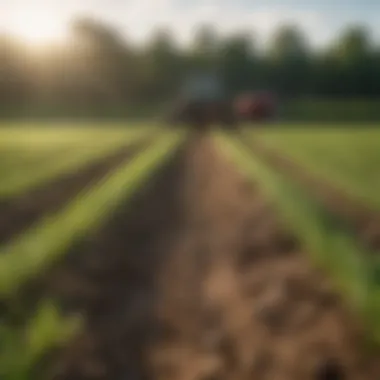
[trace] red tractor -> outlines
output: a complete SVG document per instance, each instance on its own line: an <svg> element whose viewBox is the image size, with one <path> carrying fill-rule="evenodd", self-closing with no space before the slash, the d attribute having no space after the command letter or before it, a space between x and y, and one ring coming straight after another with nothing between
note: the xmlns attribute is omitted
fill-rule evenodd
<svg viewBox="0 0 380 380"><path fill-rule="evenodd" d="M238 120L241 121L251 122L254 121L268 121L272 120L275 116L277 111L277 101L273 93L267 92L259 92L257 93L250 93L239 96L235 99L234 104L234 110Z"/></svg>

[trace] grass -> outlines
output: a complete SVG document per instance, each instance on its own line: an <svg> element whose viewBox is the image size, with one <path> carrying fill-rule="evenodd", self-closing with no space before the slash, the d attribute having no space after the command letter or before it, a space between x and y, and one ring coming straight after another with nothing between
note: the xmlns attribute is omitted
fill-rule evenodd
<svg viewBox="0 0 380 380"><path fill-rule="evenodd" d="M151 130L143 128L139 130L135 129L127 130L114 129L106 131L100 131L96 129L79 130L71 129L58 129L45 131L37 128L19 128L14 130L9 128L1 128L0 133L0 198L7 198L19 195L38 185L83 166L92 161L107 155L123 145L131 144L148 135Z"/></svg>
<svg viewBox="0 0 380 380"><path fill-rule="evenodd" d="M330 274L338 289L352 307L363 319L363 324L368 330L368 340L380 345L380 284L377 277L379 266L370 256L374 257L373 252L366 252L344 227L336 222L319 204L312 199L298 186L285 176L269 167L257 157L253 156L251 152L240 142L224 135L218 135L217 138L222 149L238 166L244 175L259 183L264 191L274 202L278 210L300 240L315 263L323 268Z"/></svg>
<svg viewBox="0 0 380 380"><path fill-rule="evenodd" d="M59 347L73 337L79 330L82 324L81 318L73 316L67 317L63 317L60 313L58 307L52 302L48 300L44 300L40 305L35 315L33 316L25 327L11 328L6 325L0 325L0 377L5 380L22 380L41 379L40 374L33 374L36 365L52 347Z"/></svg>
<svg viewBox="0 0 380 380"><path fill-rule="evenodd" d="M284 120L292 121L333 123L334 122L340 123L349 122L361 123L366 122L379 122L380 118L380 103L379 99L326 99L311 98L309 99L297 99L286 102L281 105L281 115Z"/></svg>
<svg viewBox="0 0 380 380"><path fill-rule="evenodd" d="M340 128L316 128L299 126L301 127L288 127L282 128L278 127L268 128L254 133L247 130L247 136L253 139L255 138L285 154L321 178L329 181L336 186L344 190L349 194L370 205L380 209L380 178L379 174L380 158L380 129L368 126Z"/></svg>
<svg viewBox="0 0 380 380"><path fill-rule="evenodd" d="M8 244L0 248L0 296L11 296L19 286L32 277L37 275L61 254L63 254L71 244L92 229L103 223L105 219L117 206L121 201L131 195L151 173L179 143L182 134L165 134L159 141L132 161L127 163L108 175L94 188L90 191L86 189L70 202L62 212L48 217Z"/></svg>
<svg viewBox="0 0 380 380"><path fill-rule="evenodd" d="M172 154L184 138L184 133L165 133L152 147L144 151L131 161L117 169L106 178L90 192L83 192L67 205L66 209L56 215L41 222L10 243L0 248L0 298L11 303L17 300L17 290L29 280L47 270L50 264L66 253L74 242L105 223L113 212L121 203L125 204L130 198ZM81 320L74 317L64 317L60 314L59 309L52 300L43 300L34 317L23 327L0 326L0 375L2 379L11 380L22 380L39 379L41 374L33 375L36 363L52 348L65 343L81 328Z"/></svg>

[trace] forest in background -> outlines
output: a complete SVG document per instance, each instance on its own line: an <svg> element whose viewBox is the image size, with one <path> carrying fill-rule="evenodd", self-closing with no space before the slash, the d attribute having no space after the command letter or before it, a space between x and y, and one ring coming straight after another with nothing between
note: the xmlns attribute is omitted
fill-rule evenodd
<svg viewBox="0 0 380 380"><path fill-rule="evenodd" d="M177 43L173 32L165 28L155 30L148 42L142 45L133 44L113 26L91 18L79 18L72 23L66 42L43 49L35 49L9 35L0 35L0 117L28 115L73 116L152 116L176 96L183 80L191 73L201 70L216 70L221 76L231 94L253 90L270 90L276 92L284 103L291 104L285 114L306 117L309 111L317 115L325 112L321 102L337 102L340 106L331 107L331 114L340 107L342 116L345 112L347 102L354 101L361 114L380 119L380 61L380 45L371 39L371 31L360 25L349 26L327 46L322 49L312 48L305 33L293 24L280 26L264 49L259 48L254 35L241 32L222 37L209 25L199 26L190 45L181 46Z"/></svg>

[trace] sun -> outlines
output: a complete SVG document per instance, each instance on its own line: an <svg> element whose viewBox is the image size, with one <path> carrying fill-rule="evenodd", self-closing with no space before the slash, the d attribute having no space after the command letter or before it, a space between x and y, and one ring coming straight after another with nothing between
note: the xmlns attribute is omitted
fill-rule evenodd
<svg viewBox="0 0 380 380"><path fill-rule="evenodd" d="M65 33L63 20L61 20L53 14L42 11L33 10L29 11L19 12L11 18L8 21L7 29L10 34L18 38L31 45L41 46L56 42L64 37Z"/></svg>

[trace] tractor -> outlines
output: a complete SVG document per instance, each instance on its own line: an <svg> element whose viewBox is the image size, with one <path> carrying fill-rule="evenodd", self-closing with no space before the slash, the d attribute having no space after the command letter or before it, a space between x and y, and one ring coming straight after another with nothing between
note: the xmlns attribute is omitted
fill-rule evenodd
<svg viewBox="0 0 380 380"><path fill-rule="evenodd" d="M235 113L233 103L226 94L218 77L211 74L198 74L188 79L183 86L182 91L179 95L178 100L171 111L169 117L170 124L184 124L195 130L202 131L208 130L212 126L217 124L229 129L233 129L236 125Z"/></svg>
<svg viewBox="0 0 380 380"><path fill-rule="evenodd" d="M254 93L246 93L239 96L235 99L233 106L235 114L238 120L242 122L261 122L268 121L272 120L275 116L277 112L277 103L275 95L269 92L258 92Z"/></svg>

